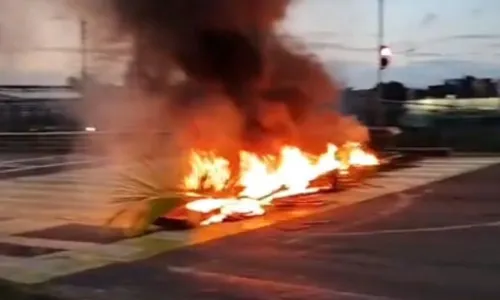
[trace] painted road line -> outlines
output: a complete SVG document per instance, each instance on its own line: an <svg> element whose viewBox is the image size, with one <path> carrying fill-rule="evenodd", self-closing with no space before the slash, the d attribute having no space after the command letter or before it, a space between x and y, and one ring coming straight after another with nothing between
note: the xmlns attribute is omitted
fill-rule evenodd
<svg viewBox="0 0 500 300"><path fill-rule="evenodd" d="M115 172L121 168L119 166L107 165L101 165L99 166L95 166L93 167L80 170L70 170L52 175L55 178L59 178L57 177L63 178L74 175L75 176L93 176L98 175L104 172L105 173Z"/></svg>
<svg viewBox="0 0 500 300"><path fill-rule="evenodd" d="M76 249L45 255L20 262L30 261L32 263L18 263L15 267L9 266L11 273L1 272L10 279L18 282L31 283L43 282L54 278L108 265L118 262L128 262L142 259L171 250L198 244L236 234L269 226L279 222L326 211L336 208L363 202L381 196L401 192L461 174L480 169L500 162L500 158L479 161L475 164L471 163L463 164L463 160L450 158L449 163L441 168L425 161L415 167L412 172L402 170L386 173L381 177L369 179L364 186L360 186L337 194L325 195L328 199L330 204L317 208L278 212L242 222L218 224L213 226L200 228L185 232L163 232L155 233L142 237L120 241L109 245L98 245L93 248ZM422 174L427 173L427 178L415 178L415 174ZM468 161L472 161L469 157Z"/></svg>
<svg viewBox="0 0 500 300"><path fill-rule="evenodd" d="M113 185L96 182L95 183L89 182L84 182L68 184L67 182L49 182L45 183L41 182L8 182L0 181L0 191L7 191L12 190L17 191L21 191L25 192L29 194L39 192L37 193L43 192L48 190L53 191L57 193L68 193L81 192L86 194L103 193L108 192L113 189ZM16 193L11 193L14 195L19 195Z"/></svg>
<svg viewBox="0 0 500 300"><path fill-rule="evenodd" d="M60 167L77 165L94 163L96 161L90 160L86 160L88 161L75 161L58 163L54 163L35 166L24 166L6 170L0 172L0 173L5 174L6 174L23 171L28 171L42 169L47 168Z"/></svg>
<svg viewBox="0 0 500 300"><path fill-rule="evenodd" d="M431 163L455 164L472 164L484 162L484 163L488 163L495 162L499 160L498 156L494 157L458 157L436 158L427 158L421 161L426 164Z"/></svg>
<svg viewBox="0 0 500 300"><path fill-rule="evenodd" d="M29 181L28 178L19 178L13 179L9 181L0 181L0 187L9 188L9 185L16 188L19 187L30 187L32 188L37 187L45 191L48 188L53 188L57 189L61 188L65 188L67 189L80 186L82 187L95 189L104 188L109 188L115 185L116 180L114 181L103 177L99 177L81 176L82 177L56 178L41 178L37 180L39 178L31 178Z"/></svg>
<svg viewBox="0 0 500 300"><path fill-rule="evenodd" d="M4 160L0 159L0 166L8 165L12 164L29 163L40 161L51 160L64 158L64 160L74 160L83 156L77 156L79 155L69 154L61 154L59 155L43 155L35 157L29 157L19 158Z"/></svg>
<svg viewBox="0 0 500 300"><path fill-rule="evenodd" d="M257 290L266 289L285 290L289 293L294 295L294 298L298 299L299 297L305 299L309 298L330 299L384 300L395 300L397 299L380 296L337 290L310 285L305 285L294 283L271 280L241 276L233 274L223 273L183 266L167 266L167 270L172 273L182 276L189 276L195 279L203 279L223 283L234 286L243 286L246 288L252 288Z"/></svg>
<svg viewBox="0 0 500 300"><path fill-rule="evenodd" d="M308 234L304 236L303 240L311 238L312 239L320 237L348 237L365 236L386 235L407 234L430 233L436 233L452 231L462 231L480 228L500 228L500 221L492 221L490 222L474 223L454 225L443 226L425 227L411 228L399 229L391 229L371 231L361 231L339 232L321 232L317 233L313 232L308 232Z"/></svg>
<svg viewBox="0 0 500 300"><path fill-rule="evenodd" d="M100 185L105 184L113 183L119 178L116 173L112 173L103 168L90 173L80 170L79 172L71 171L63 171L53 174L44 175L40 176L33 176L21 178L9 179L14 182L30 183L33 182L37 183L60 184L77 184L88 183Z"/></svg>
<svg viewBox="0 0 500 300"><path fill-rule="evenodd" d="M7 160L0 160L0 167L8 167L12 166L16 167L20 164L31 163L35 162L40 161L50 160L58 158L65 157L65 155L53 155L49 156L44 156L36 157L22 158Z"/></svg>

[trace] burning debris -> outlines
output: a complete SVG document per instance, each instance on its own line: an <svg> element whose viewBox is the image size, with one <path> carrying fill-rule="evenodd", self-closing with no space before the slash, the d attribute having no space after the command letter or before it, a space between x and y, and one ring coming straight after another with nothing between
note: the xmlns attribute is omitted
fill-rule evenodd
<svg viewBox="0 0 500 300"><path fill-rule="evenodd" d="M199 195L200 199L191 201L186 206L187 210L207 215L206 219L201 221L201 225L221 222L229 218L242 215L247 217L265 214L265 207L272 205L274 201L300 195L306 195L332 189L333 180L322 181L321 179L330 176L335 172L343 172L348 173L350 168L376 166L379 162L375 155L365 152L358 143L350 143L339 149L334 144L328 144L327 150L322 155L316 156L303 152L297 147L284 146L278 156L269 155L260 157L252 153L240 152L240 174L231 174L229 162L224 158L213 154L193 151L191 157L191 171L186 177L182 188L194 195Z"/></svg>
<svg viewBox="0 0 500 300"><path fill-rule="evenodd" d="M377 158L362 149L361 145L368 139L368 131L354 120L341 116L334 108L338 96L337 87L321 63L294 39L276 33L291 4L289 0L107 0L123 36L132 40L133 54L127 77L128 88L141 91L142 102L161 100L165 123L171 124L171 139L186 152L187 167L182 183L183 194L196 195L186 206L188 211L211 215L201 223L214 223L239 215L251 216L265 214L265 207L277 199L321 191L326 185L318 184L326 175L358 165L377 165ZM150 126L159 126L155 120ZM145 141L136 141L143 147Z"/></svg>

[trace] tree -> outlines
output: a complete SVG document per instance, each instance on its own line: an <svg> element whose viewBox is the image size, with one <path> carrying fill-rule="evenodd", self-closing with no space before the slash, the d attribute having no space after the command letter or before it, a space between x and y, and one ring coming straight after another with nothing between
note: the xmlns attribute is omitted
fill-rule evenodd
<svg viewBox="0 0 500 300"><path fill-rule="evenodd" d="M385 119L387 123L386 125L392 125L397 126L399 122L400 117L405 114L406 110L404 104L405 101L407 100L408 90L405 85L400 82L394 81L386 83L382 83L382 93L381 97L385 100L391 100L396 102L387 103L384 105L385 109Z"/></svg>
<svg viewBox="0 0 500 300"><path fill-rule="evenodd" d="M407 89L404 84L394 81L390 81L392 82L384 83L382 86L382 98L388 100L393 100L402 101L406 100L407 96Z"/></svg>

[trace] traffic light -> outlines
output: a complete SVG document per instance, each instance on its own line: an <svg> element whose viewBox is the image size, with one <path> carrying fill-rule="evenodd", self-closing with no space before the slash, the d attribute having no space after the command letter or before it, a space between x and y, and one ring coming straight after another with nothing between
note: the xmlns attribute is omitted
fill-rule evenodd
<svg viewBox="0 0 500 300"><path fill-rule="evenodd" d="M387 68L390 62L390 59L392 55L392 52L390 48L386 46L381 46L380 49L380 59L379 66L381 70L383 70Z"/></svg>

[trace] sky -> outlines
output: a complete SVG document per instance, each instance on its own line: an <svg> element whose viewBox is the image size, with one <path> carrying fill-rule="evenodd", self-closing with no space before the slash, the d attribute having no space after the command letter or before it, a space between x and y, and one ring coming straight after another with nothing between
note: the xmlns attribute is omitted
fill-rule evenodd
<svg viewBox="0 0 500 300"><path fill-rule="evenodd" d="M397 80L414 87L437 83L446 78L460 77L468 74L478 76L500 77L500 0L384 0L384 43L393 49L394 55L391 65L384 73L384 80ZM79 30L77 18L72 12L61 5L64 0L2 0L0 4L0 80L37 80L52 81L79 73L79 54L74 51L79 45ZM351 87L364 88L374 86L376 78L378 18L377 14L378 0L295 0L283 25L287 31L304 40L311 51L318 55L335 77Z"/></svg>

